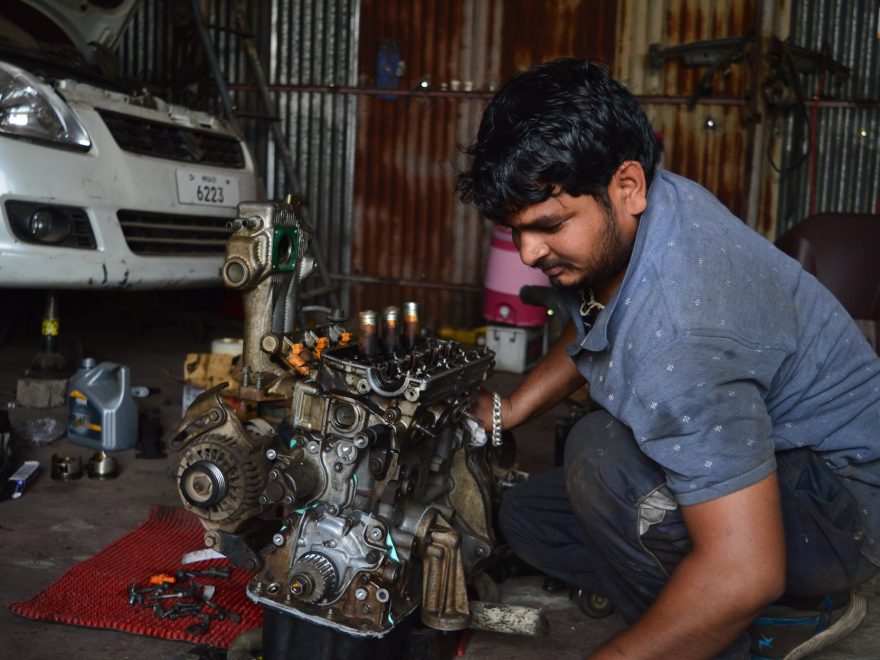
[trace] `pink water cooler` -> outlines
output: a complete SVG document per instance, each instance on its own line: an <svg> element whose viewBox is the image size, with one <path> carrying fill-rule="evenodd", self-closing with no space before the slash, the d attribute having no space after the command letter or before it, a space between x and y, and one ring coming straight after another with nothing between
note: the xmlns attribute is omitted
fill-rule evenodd
<svg viewBox="0 0 880 660"><path fill-rule="evenodd" d="M524 304L519 298L520 289L525 285L550 286L549 280L540 270L529 267L522 263L518 252L513 242L510 228L497 226L492 233L485 275L484 288L483 315L489 323L500 323L520 327L542 327L547 321L547 308Z"/></svg>
<svg viewBox="0 0 880 660"><path fill-rule="evenodd" d="M511 230L497 225L492 233L484 281L483 315L489 323L486 333L486 345L496 353L496 369L520 374L533 365L546 351L546 325L548 317L546 308L523 303L519 297L520 288L527 285L550 286L549 279L539 270L531 268L522 263L512 239Z"/></svg>

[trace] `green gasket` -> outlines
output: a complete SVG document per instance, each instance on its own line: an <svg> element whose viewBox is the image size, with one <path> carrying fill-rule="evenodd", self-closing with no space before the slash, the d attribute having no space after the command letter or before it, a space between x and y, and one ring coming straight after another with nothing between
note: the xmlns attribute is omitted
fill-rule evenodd
<svg viewBox="0 0 880 660"><path fill-rule="evenodd" d="M290 271L295 269L297 265L297 256L299 251L300 239L299 231L296 227L282 226L274 226L273 231L272 264L272 271Z"/></svg>

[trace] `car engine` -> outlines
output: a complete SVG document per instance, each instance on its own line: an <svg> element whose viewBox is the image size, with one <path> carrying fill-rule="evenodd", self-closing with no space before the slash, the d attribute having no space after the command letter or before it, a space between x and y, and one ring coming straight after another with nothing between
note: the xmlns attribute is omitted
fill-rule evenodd
<svg viewBox="0 0 880 660"><path fill-rule="evenodd" d="M314 268L309 249L311 231L290 199L285 202L239 204L222 271L226 286L243 292L245 327L239 386L220 385L199 395L168 439L170 447L179 453L178 488L184 506L199 518L205 529L205 543L255 574L248 586L248 597L270 610L359 637L382 637L419 608L422 623L438 630L460 630L472 623L466 586L491 560L497 544L492 525L492 503L500 499L500 491L522 476L512 464L510 447L491 445L479 423L467 414L477 389L493 370L493 352L485 348L467 349L455 341L422 337L416 302L358 314L357 334L347 329L338 309L321 325L301 328L296 321L302 282ZM252 403L258 414L240 419L229 406L229 396Z"/></svg>

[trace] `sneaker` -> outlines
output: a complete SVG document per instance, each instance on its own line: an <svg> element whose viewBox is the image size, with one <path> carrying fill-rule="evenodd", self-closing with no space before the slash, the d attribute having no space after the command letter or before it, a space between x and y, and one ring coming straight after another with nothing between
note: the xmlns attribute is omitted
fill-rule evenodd
<svg viewBox="0 0 880 660"><path fill-rule="evenodd" d="M804 607L802 602L792 607L779 603L768 607L753 623L749 630L751 640L750 655L753 660L767 660L771 659L798 660L825 648L843 638L858 627L867 613L867 599L860 594L853 592L839 597L825 595L815 610Z"/></svg>

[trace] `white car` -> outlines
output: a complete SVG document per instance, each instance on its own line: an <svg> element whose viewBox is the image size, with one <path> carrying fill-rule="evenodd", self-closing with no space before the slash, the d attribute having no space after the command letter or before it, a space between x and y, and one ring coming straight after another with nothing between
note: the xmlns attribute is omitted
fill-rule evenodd
<svg viewBox="0 0 880 660"><path fill-rule="evenodd" d="M251 155L241 138L216 116L167 103L126 82L105 80L91 63L104 58L139 1L3 0L0 4L0 288L118 288L149 289L220 284L227 228L239 201L263 199ZM69 40L65 50L56 43L62 34ZM63 55L80 52L82 59Z"/></svg>

